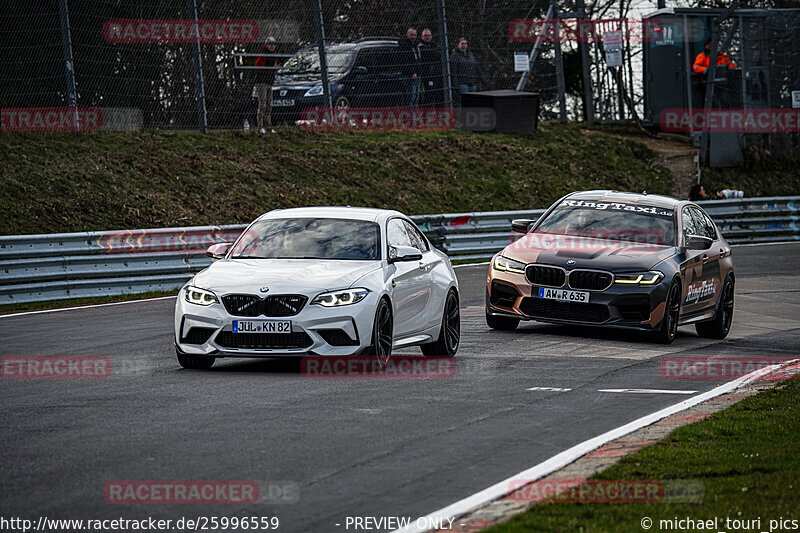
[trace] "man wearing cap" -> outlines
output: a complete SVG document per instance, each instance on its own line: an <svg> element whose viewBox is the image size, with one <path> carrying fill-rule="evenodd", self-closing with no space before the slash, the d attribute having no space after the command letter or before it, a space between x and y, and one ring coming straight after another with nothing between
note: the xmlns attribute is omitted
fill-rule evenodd
<svg viewBox="0 0 800 533"><path fill-rule="evenodd" d="M276 39L269 35L258 53L266 54L256 58L255 66L262 67L255 70L256 81L255 86L258 99L258 103L257 122L260 133L265 133L265 127L270 128L271 132L276 132L272 128L271 118L272 100L272 87L276 71L276 68L267 68L279 66L280 64L277 58L268 54L276 54Z"/></svg>

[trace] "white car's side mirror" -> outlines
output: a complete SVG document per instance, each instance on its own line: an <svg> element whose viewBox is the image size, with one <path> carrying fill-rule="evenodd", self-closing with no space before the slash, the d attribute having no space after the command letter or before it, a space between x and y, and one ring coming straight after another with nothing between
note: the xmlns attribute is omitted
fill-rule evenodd
<svg viewBox="0 0 800 533"><path fill-rule="evenodd" d="M397 262L404 262L422 260L422 252L414 247L404 246L389 246L389 255L388 262L391 264Z"/></svg>

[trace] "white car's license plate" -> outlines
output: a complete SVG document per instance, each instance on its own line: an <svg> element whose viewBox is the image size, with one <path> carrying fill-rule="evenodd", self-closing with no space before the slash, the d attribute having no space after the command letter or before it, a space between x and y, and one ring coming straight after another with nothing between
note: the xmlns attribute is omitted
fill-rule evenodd
<svg viewBox="0 0 800 533"><path fill-rule="evenodd" d="M589 303L590 292L577 291L549 288L538 288L538 294L539 298L556 300L560 301L582 303Z"/></svg>
<svg viewBox="0 0 800 533"><path fill-rule="evenodd" d="M271 333L288 334L292 332L291 321L281 321L277 320L263 321L246 321L234 320L232 323L232 329L233 333L240 333L244 334L249 333Z"/></svg>
<svg viewBox="0 0 800 533"><path fill-rule="evenodd" d="M293 99L277 99L273 100L273 106L281 107L294 106L295 104L295 100Z"/></svg>

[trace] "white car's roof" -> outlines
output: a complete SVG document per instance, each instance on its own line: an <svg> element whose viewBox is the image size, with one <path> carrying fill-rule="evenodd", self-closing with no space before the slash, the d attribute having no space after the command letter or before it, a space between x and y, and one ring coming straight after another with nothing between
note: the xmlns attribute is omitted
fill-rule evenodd
<svg viewBox="0 0 800 533"><path fill-rule="evenodd" d="M271 211L262 215L259 219L270 218L335 218L359 220L377 221L385 219L391 216L403 215L397 211L372 208L356 207L302 207L300 208L280 209Z"/></svg>

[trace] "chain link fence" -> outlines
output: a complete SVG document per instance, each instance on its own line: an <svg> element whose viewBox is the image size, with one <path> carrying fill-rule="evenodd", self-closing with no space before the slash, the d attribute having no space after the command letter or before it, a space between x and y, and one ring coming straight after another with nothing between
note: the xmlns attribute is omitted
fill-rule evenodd
<svg viewBox="0 0 800 533"><path fill-rule="evenodd" d="M222 130L270 127L279 123L302 124L315 117L333 121L337 113L356 110L457 109L463 91L513 89L539 93L539 118L609 123L635 121L647 113L643 55L649 45L643 17L655 8L656 0L500 0L411 0L401 3L385 0L270 0L182 0L30 0L24 4L6 3L0 10L0 103L4 130L131 130L144 128ZM720 106L792 108L792 91L800 90L799 10L779 10L757 17L739 13L722 23L719 41L741 67L742 79L718 90L715 98ZM798 147L797 132L769 136L769 148ZM694 107L706 96L694 88ZM274 48L264 42L274 37Z"/></svg>
<svg viewBox="0 0 800 533"><path fill-rule="evenodd" d="M528 47L509 38L509 20L542 17L548 6L547 0L498 2L434 0L412 0L401 4L385 0L304 2L239 0L208 1L31 0L21 9L6 3L0 17L0 96L5 130L239 129L258 124L259 95L256 87L263 81L272 81L272 123L302 121L304 111L316 107L394 108L399 107L458 108L461 92L488 89L515 89L522 74L514 69L514 52ZM544 117L551 116L556 97L553 43L547 43L534 66L534 72L524 89L541 93ZM320 83L323 67L333 81L328 88ZM258 66L259 55L269 55L269 67ZM275 48L265 48L266 37L275 37ZM318 55L324 34L325 65ZM407 37L412 29L417 36L412 44Z"/></svg>

